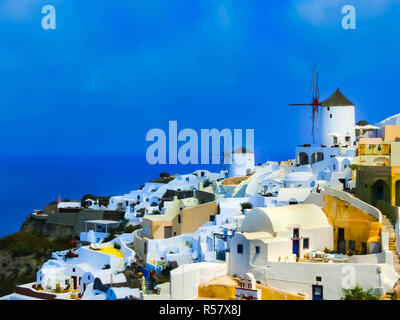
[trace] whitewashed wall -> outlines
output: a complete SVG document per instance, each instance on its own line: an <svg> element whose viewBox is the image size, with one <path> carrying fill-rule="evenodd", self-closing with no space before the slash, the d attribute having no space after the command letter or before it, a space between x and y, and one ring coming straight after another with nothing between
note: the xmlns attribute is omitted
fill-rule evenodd
<svg viewBox="0 0 400 320"><path fill-rule="evenodd" d="M227 274L227 265L224 263L204 262L200 263L183 265L171 271L170 277L171 283L171 299L175 300L192 299L198 297L198 285L203 284L213 279Z"/></svg>

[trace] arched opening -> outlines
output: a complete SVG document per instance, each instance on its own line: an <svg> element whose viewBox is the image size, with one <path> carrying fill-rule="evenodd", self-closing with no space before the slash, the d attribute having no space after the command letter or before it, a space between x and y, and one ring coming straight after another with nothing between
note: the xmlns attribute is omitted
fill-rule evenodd
<svg viewBox="0 0 400 320"><path fill-rule="evenodd" d="M322 152L315 152L312 154L311 161L313 163L314 163L324 160L324 156Z"/></svg>
<svg viewBox="0 0 400 320"><path fill-rule="evenodd" d="M299 152L301 153L298 153L298 162L300 165L304 165L309 164L309 159L307 153L303 152Z"/></svg>
<svg viewBox="0 0 400 320"><path fill-rule="evenodd" d="M385 158L383 157L378 157L373 160L373 161L375 165L385 166L383 165L385 165Z"/></svg>
<svg viewBox="0 0 400 320"><path fill-rule="evenodd" d="M389 188L387 184L382 180L378 180L373 184L372 189L372 197L373 205L375 206L377 203L377 201L387 201L388 203L388 194Z"/></svg>
<svg viewBox="0 0 400 320"><path fill-rule="evenodd" d="M395 204L396 206L400 206L400 180L397 180L395 183Z"/></svg>
<svg viewBox="0 0 400 320"><path fill-rule="evenodd" d="M344 170L350 167L350 162L351 164L350 160L346 159L344 159L342 163L343 169Z"/></svg>

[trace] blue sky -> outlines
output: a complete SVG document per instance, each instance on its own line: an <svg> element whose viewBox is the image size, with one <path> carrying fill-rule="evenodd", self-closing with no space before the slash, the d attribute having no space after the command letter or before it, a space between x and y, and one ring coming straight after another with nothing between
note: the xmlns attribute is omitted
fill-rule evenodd
<svg viewBox="0 0 400 320"><path fill-rule="evenodd" d="M152 0L143 1L129 0L97 1L59 0L2 0L0 4L0 138L2 153L73 153L120 152L144 154L149 143L145 141L146 132L153 128L167 129L169 120L178 120L178 128L255 129L256 154L259 161L281 157L294 157L294 148L297 144L310 142L311 108L288 107L289 103L309 102L311 95L311 71L313 64L317 64L320 76L320 96L324 100L338 88L356 105L356 120L369 120L372 124L398 112L400 6L398 1L347 1L325 0L296 1ZM41 27L41 7L47 4L55 5L57 15L57 30L44 31ZM344 30L341 26L341 7L350 3L357 9L357 30Z"/></svg>

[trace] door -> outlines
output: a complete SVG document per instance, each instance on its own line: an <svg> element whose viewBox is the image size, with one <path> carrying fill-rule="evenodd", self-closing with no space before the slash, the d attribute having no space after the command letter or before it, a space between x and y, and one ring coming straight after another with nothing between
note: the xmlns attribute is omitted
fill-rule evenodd
<svg viewBox="0 0 400 320"><path fill-rule="evenodd" d="M346 244L344 232L344 228L338 228L337 246L337 249L338 253L346 253Z"/></svg>
<svg viewBox="0 0 400 320"><path fill-rule="evenodd" d="M293 252L291 253L296 254L296 257L299 257L299 240L297 239L298 240L293 240Z"/></svg>
<svg viewBox="0 0 400 320"><path fill-rule="evenodd" d="M297 259L299 256L299 242L300 244L299 228L295 228L293 229L292 246L292 253L295 254L296 254Z"/></svg>
<svg viewBox="0 0 400 320"><path fill-rule="evenodd" d="M73 284L73 289L76 290L77 288L77 277L76 276L72 276Z"/></svg>
<svg viewBox="0 0 400 320"><path fill-rule="evenodd" d="M312 288L312 299L315 300L323 300L323 286L319 285L313 285Z"/></svg>
<svg viewBox="0 0 400 320"><path fill-rule="evenodd" d="M164 227L164 238L166 239L171 237L172 235L172 228L171 226L168 226Z"/></svg>

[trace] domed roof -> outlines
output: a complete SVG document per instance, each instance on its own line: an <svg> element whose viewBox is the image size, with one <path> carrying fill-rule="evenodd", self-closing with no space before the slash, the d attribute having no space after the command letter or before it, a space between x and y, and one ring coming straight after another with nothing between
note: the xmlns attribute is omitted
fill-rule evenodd
<svg viewBox="0 0 400 320"><path fill-rule="evenodd" d="M236 149L231 153L235 154L239 154L254 153L252 152L243 146L241 147L240 147Z"/></svg>
<svg viewBox="0 0 400 320"><path fill-rule="evenodd" d="M274 232L287 231L288 229L288 225L295 224L300 224L303 228L327 226L330 225L328 220L321 208L313 204L302 204L298 205L294 205L278 207L264 208L256 208L249 211L244 219L240 229L241 233L264 232L268 233L272 236Z"/></svg>

